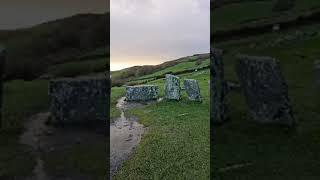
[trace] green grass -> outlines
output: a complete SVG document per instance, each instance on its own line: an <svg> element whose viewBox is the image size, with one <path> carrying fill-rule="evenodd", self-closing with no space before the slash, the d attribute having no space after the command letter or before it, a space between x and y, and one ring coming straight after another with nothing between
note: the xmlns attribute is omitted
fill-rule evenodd
<svg viewBox="0 0 320 180"><path fill-rule="evenodd" d="M294 17L298 16L302 13L307 11L316 10L320 10L320 1L314 0L307 1L303 0L296 0L295 5L291 10L283 12L272 12L275 0L265 1L252 1L242 2L230 4L214 10L211 16L211 28L214 32L220 30L229 30L246 26L253 25L261 24L263 23L277 21L281 19L284 20Z"/></svg>
<svg viewBox="0 0 320 180"><path fill-rule="evenodd" d="M30 147L19 144L18 141L19 136L22 132L24 122L28 117L34 113L47 109L48 100L47 95L47 81L41 80L27 82L16 80L5 83L4 89L3 114L2 129L0 133L0 178L9 179L16 177L24 177L30 175L35 164L34 156Z"/></svg>
<svg viewBox="0 0 320 180"><path fill-rule="evenodd" d="M148 130L133 155L116 174L114 179L209 179L210 163L209 159L210 149L209 139L210 135L209 116L209 87L208 83L209 77L209 70L205 70L179 76L183 79L188 78L198 79L203 99L203 103L192 102L187 99L185 92L182 92L183 96L181 101L169 101L165 100L156 104L149 105L143 108L132 109L129 113L139 117L139 122L146 126ZM160 96L164 95L163 86L164 88L164 80L160 79L149 83L158 85L160 90Z"/></svg>
<svg viewBox="0 0 320 180"><path fill-rule="evenodd" d="M314 61L320 58L320 52L318 45L320 42L320 36L318 35L311 38L307 36L292 40L286 40L274 46L269 46L268 44L287 35L294 35L297 30L305 32L316 31L320 25L317 24L289 30L291 31L272 34L272 33L243 39L235 41L224 42L215 46L228 50L224 58L226 69L226 78L232 80L236 80L234 69L234 63L236 60L233 55L239 53L243 53L251 55L260 55L276 57L279 60L289 87L289 94L293 107L295 118L299 121L299 125L296 130L291 130L284 128L273 126L266 126L260 125L252 121L247 111L247 107L243 96L235 93L230 94L230 114L231 120L223 125L214 128L215 133L214 150L214 168L215 174L214 179L220 180L245 179L245 180L256 179L292 180L299 179L317 179L320 175L318 168L320 165L319 143L320 123L320 99L318 95L319 88L315 84ZM250 163L250 165L227 171L222 171L223 168L246 163ZM251 44L255 44L254 48Z"/></svg>
<svg viewBox="0 0 320 180"><path fill-rule="evenodd" d="M95 73L102 72L106 71L106 65L108 60L106 58L102 58L102 59L93 60L89 60L76 62L72 62L56 65L49 68L47 73L54 76L55 77L72 77L82 75L86 75Z"/></svg>
<svg viewBox="0 0 320 180"><path fill-rule="evenodd" d="M174 66L172 66L162 70L156 72L148 75L142 76L136 79L149 78L151 78L156 76L165 74L169 72L174 73L185 70L201 68L206 66L210 65L210 63L209 59L206 60L204 60L201 64L197 65L196 64L195 65L196 61L186 62L182 62Z"/></svg>
<svg viewBox="0 0 320 180"><path fill-rule="evenodd" d="M107 157L106 152L106 143L97 143L87 142L84 144L77 144L62 150L58 150L50 153L48 153L43 156L46 163L45 169L50 175L59 176L59 175L72 174L93 178L97 180L104 180L106 172L106 161Z"/></svg>

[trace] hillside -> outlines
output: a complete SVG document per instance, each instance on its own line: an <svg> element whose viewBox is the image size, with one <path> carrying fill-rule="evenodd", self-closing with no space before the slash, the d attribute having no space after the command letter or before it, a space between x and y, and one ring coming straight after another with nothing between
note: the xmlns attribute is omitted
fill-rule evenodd
<svg viewBox="0 0 320 180"><path fill-rule="evenodd" d="M240 0L238 1L232 1L232 3L224 3L220 6L214 9L211 14L211 25L212 33L216 34L216 36L220 36L225 35L227 37L236 33L241 33L241 30L246 30L250 29L255 28L264 27L265 31L272 31L272 24L283 23L285 28L287 22L291 22L295 26L295 21L299 21L301 19L308 19L308 22L313 21L317 21L319 18L320 6L320 2L316 0L305 1L303 0ZM285 9L277 10L278 4ZM287 2L292 2L290 8ZM254 29L250 31L255 33Z"/></svg>
<svg viewBox="0 0 320 180"><path fill-rule="evenodd" d="M171 73L172 74L181 74L194 71L195 70L201 68L205 69L206 68L208 69L210 64L209 61L209 54L195 54L195 55L184 57L174 60L168 61L158 65L151 65L137 66L126 68L122 70L116 71L112 71L111 74L112 86L120 86L124 84L130 85L143 83L149 80L153 80L163 78L165 74Z"/></svg>
<svg viewBox="0 0 320 180"><path fill-rule="evenodd" d="M105 58L108 53L109 46L107 47L109 31L109 13L104 14L82 14L37 25L33 27L24 29L0 31L0 43L6 47L8 51L8 61L6 67L6 79L15 79L19 78L26 79L33 79L45 73L50 66L63 63L76 61L100 59Z"/></svg>
<svg viewBox="0 0 320 180"><path fill-rule="evenodd" d="M147 73L138 74L131 77L126 75L138 70L143 72L144 66L128 68L121 71L113 72L113 77L125 77L123 83L128 85L141 84L157 85L159 88L159 98L164 97L165 92L163 87L165 83L163 75L167 73L174 74L180 77L180 83L182 87L184 79L196 79L199 83L201 93L202 103L189 101L185 91L181 91L182 99L178 101L163 100L155 103L134 107L125 112L126 118L136 117L139 122L149 130L144 134L140 143L129 158L114 175L113 179L177 179L209 179L210 170L209 165L210 146L209 142L210 132L209 109L210 103L209 86L208 82L210 78L209 59L209 54L200 54L181 58L173 61L169 61L157 66L153 66L154 70ZM117 121L121 114L116 105L119 99L125 95L125 87L112 87L111 92L111 105L110 114L112 122Z"/></svg>
<svg viewBox="0 0 320 180"><path fill-rule="evenodd" d="M29 132L37 132L39 136L47 131L42 127L44 122L37 116L49 111L50 102L48 95L48 89L49 79L53 77L67 77L96 75L103 75L107 68L109 61L107 57L109 53L107 44L108 40L109 29L108 24L109 14L83 14L37 25L33 27L24 29L0 31L0 44L2 44L8 49L8 60L6 64L6 81L4 85L3 96L3 109L2 128L0 132L0 154L0 179L34 179L32 176L40 174L44 171L53 177L49 179L60 179L61 174L62 175L79 179L84 178L78 176L88 175L87 179L104 179L106 159L104 134L100 135L95 132L98 128L88 131L91 133L84 133L84 130L58 128L49 131L53 132L45 142L49 147L42 147L41 154L31 146L21 142L21 136ZM70 138L74 140L83 134L94 140L86 143L67 143L63 140ZM38 169L38 163L39 153L43 158L44 164L42 168ZM26 125L34 121L38 121L31 127L26 127ZM59 142L59 148L55 147L55 142ZM66 132L68 135L61 135ZM59 135L63 136L59 140ZM37 144L41 141L37 139Z"/></svg>
<svg viewBox="0 0 320 180"><path fill-rule="evenodd" d="M300 125L295 129L290 129L274 126L268 126L255 123L249 114L245 99L241 93L233 92L228 96L230 113L230 121L214 128L214 179L227 180L236 178L249 180L256 179L315 179L320 176L318 169L319 165L319 133L320 103L318 93L319 88L316 83L316 78L314 68L314 61L320 58L320 52L318 46L320 39L319 29L320 23L317 19L309 20L300 18L301 23L292 25L273 32L271 28L266 31L259 31L244 29L245 35L224 36L223 41L215 41L214 47L226 50L223 58L225 66L226 79L234 82L238 81L235 71L236 54L245 54L259 56L270 56L278 59L289 88L289 97L293 106L294 115ZM261 26L261 22L267 19L267 23L274 24L284 20L292 15L296 16L302 13L319 11L319 1L304 1L296 0L294 7L281 13L272 11L275 1L246 1L224 5L216 9L213 14L215 21L215 30L225 30L236 34L238 28L250 24L257 27Z"/></svg>

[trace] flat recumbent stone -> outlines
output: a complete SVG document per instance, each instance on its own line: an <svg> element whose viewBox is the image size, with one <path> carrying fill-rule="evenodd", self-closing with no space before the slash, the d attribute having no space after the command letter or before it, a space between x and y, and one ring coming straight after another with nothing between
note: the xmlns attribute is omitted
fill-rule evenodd
<svg viewBox="0 0 320 180"><path fill-rule="evenodd" d="M51 120L54 123L85 123L90 122L97 121L101 122L106 121L108 108L108 103L109 99L108 94L108 89L107 78L79 78L75 79L69 78L65 78L63 79L51 80L49 84L50 110L52 115Z"/></svg>
<svg viewBox="0 0 320 180"><path fill-rule="evenodd" d="M137 86L127 86L126 89L126 100L129 101L146 101L153 100L157 99L159 90L158 86L154 85L139 85Z"/></svg>
<svg viewBox="0 0 320 180"><path fill-rule="evenodd" d="M165 91L165 95L166 99L175 100L180 100L181 96L180 82L180 78L176 76L170 74L166 74Z"/></svg>
<svg viewBox="0 0 320 180"><path fill-rule="evenodd" d="M287 125L294 125L295 123L293 116L291 107L288 96L288 87L284 78L282 75L278 60L268 57L240 56L238 57L239 61L237 63L236 70L241 86L245 95L247 103L249 107L249 111L253 118L255 120L262 123L275 123Z"/></svg>
<svg viewBox="0 0 320 180"><path fill-rule="evenodd" d="M184 82L184 86L189 99L193 101L201 101L201 97L199 85L197 81L193 79L185 79Z"/></svg>

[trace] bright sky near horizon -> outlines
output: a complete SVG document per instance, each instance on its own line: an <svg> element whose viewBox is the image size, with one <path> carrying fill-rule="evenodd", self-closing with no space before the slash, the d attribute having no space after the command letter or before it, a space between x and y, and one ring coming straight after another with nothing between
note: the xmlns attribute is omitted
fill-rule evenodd
<svg viewBox="0 0 320 180"><path fill-rule="evenodd" d="M110 48L111 60L110 65L112 71L121 69L137 65L150 65L159 64L163 62L199 53L209 53L210 47L210 0L111 0L110 8L111 44Z"/></svg>

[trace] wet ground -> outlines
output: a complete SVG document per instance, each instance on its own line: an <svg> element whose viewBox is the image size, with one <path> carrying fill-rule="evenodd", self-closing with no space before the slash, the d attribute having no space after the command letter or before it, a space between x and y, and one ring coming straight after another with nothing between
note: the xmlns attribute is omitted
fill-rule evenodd
<svg viewBox="0 0 320 180"><path fill-rule="evenodd" d="M128 159L141 140L142 136L146 131L146 128L141 124L139 124L137 117L130 117L126 116L126 111L132 108L142 107L151 103L155 103L157 101L143 102L129 102L125 101L125 97L123 97L118 100L117 107L121 112L121 117L117 118L110 126L110 175L114 175L118 168L120 168L123 162Z"/></svg>
<svg viewBox="0 0 320 180"><path fill-rule="evenodd" d="M68 149L77 144L89 142L98 141L95 143L105 143L105 129L101 129L82 127L56 127L48 125L46 123L51 113L45 113L40 113L36 114L29 119L25 125L25 132L21 135L20 139L20 143L27 145L33 148L36 158L37 165L34 168L32 177L27 178L25 179L40 180L52 180L59 179L63 180L70 179L68 180L78 179L80 180L93 179L85 175L65 174L57 176L53 175L49 175L45 170L45 162L41 158L42 155L57 151L63 151Z"/></svg>

